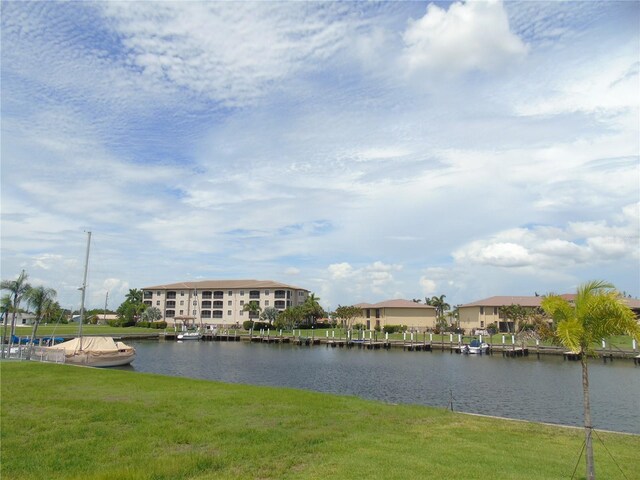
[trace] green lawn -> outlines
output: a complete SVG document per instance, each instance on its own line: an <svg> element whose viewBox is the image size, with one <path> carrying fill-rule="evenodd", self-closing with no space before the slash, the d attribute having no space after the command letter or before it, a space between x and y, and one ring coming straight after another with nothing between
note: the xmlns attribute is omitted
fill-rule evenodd
<svg viewBox="0 0 640 480"><path fill-rule="evenodd" d="M1 366L1 477L8 479L193 479L382 478L548 479L571 478L584 439L582 430L470 416L422 406L391 405L349 397L287 389L226 384L124 371L22 362L2 362ZM596 470L600 479L640 479L637 463L640 436L599 433L607 448L595 441ZM575 478L584 478L582 461Z"/></svg>

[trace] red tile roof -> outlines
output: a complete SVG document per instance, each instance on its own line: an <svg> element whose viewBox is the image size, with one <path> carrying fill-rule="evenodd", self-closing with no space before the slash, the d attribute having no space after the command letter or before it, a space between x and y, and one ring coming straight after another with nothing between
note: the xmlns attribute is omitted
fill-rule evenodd
<svg viewBox="0 0 640 480"><path fill-rule="evenodd" d="M235 289L240 288L249 289L253 288L260 289L268 288L273 289L279 288L309 291L306 289L268 280L204 280L202 281L184 282L169 284L146 287L141 288L145 290L192 289L196 289L200 290L205 289Z"/></svg>

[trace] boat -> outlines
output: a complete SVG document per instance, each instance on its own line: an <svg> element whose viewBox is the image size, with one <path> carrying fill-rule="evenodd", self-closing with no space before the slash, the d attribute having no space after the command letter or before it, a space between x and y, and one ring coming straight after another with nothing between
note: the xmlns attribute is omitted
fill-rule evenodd
<svg viewBox="0 0 640 480"><path fill-rule="evenodd" d="M201 332L197 330L195 331L186 331L181 333L177 335L177 340L200 340L202 336Z"/></svg>
<svg viewBox="0 0 640 480"><path fill-rule="evenodd" d="M488 344L480 341L474 338L469 345L466 345L466 353L471 354L483 354L488 352L489 346Z"/></svg>
<svg viewBox="0 0 640 480"><path fill-rule="evenodd" d="M108 337L97 336L93 337L76 338L45 349L50 353L59 353L64 355L64 363L97 367L111 367L128 365L135 359L136 353L134 348L112 338Z"/></svg>
<svg viewBox="0 0 640 480"><path fill-rule="evenodd" d="M128 365L135 359L136 353L134 348L116 340L111 337L99 336L83 337L82 330L84 319L84 306L88 265L91 236L91 232L87 232L88 236L84 272L83 285L78 289L82 291L78 337L68 341L49 347L42 347L39 353L42 356L66 363L96 367L111 367Z"/></svg>

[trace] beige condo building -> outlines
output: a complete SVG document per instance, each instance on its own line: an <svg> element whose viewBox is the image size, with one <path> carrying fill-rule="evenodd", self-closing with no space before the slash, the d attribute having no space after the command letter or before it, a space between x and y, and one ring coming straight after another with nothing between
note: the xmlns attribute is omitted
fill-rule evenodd
<svg viewBox="0 0 640 480"><path fill-rule="evenodd" d="M165 321L172 326L184 324L231 326L241 325L243 321L256 318L243 309L246 304L255 303L263 310L269 306L281 311L304 303L310 294L308 290L298 287L268 280L204 280L206 281L184 282L146 287L142 288L144 303L149 307L153 306L160 310Z"/></svg>
<svg viewBox="0 0 640 480"><path fill-rule="evenodd" d="M369 330L378 327L381 329L387 325L402 325L406 326L410 329L421 331L435 328L436 324L436 310L433 306L417 303L409 300L399 299L394 299L373 304L365 303L361 303L353 305L362 309L362 315L354 320L355 323L362 323Z"/></svg>

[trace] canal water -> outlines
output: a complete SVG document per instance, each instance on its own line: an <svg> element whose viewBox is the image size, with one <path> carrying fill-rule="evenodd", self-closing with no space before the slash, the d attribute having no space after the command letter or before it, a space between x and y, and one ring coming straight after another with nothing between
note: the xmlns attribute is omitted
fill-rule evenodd
<svg viewBox="0 0 640 480"><path fill-rule="evenodd" d="M567 361L557 356L505 358L500 354L479 356L452 354L448 352L406 352L398 349L373 351L369 350L285 345L251 344L243 342L161 342L139 341L128 343L136 347L137 356L130 369L137 371L234 383L288 387L359 397L400 404L419 404L447 408L452 400L453 409L457 411L577 426L582 426L582 392L580 363ZM640 434L640 367L629 360L602 361L594 358L589 365L592 414L595 428Z"/></svg>

